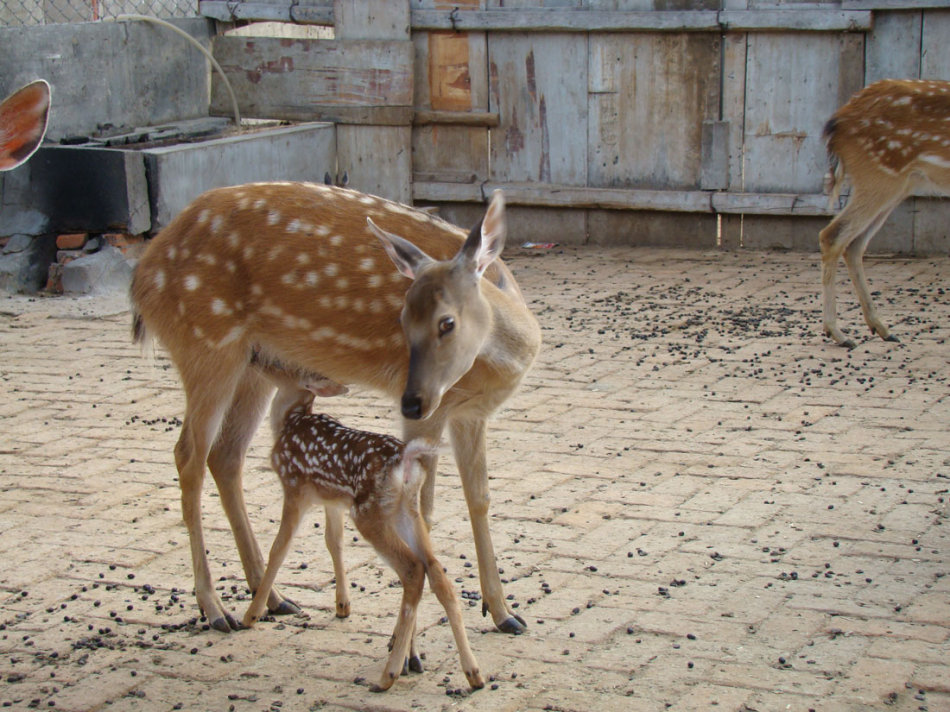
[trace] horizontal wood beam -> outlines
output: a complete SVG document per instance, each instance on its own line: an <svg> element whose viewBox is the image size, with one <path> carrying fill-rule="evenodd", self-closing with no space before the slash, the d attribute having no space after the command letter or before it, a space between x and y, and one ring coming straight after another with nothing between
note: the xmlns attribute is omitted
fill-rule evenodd
<svg viewBox="0 0 950 712"><path fill-rule="evenodd" d="M289 1L281 3L248 1L232 2L225 0L199 0L199 15L224 22L233 22L241 20L254 21L268 21L289 22L302 24L333 25L335 21L332 2L325 6L313 5L294 5Z"/></svg>
<svg viewBox="0 0 950 712"><path fill-rule="evenodd" d="M804 9L789 10L693 11L689 10L651 11L541 10L412 10L410 27L415 31L436 30L518 32L598 32L643 31L698 32L787 30L792 31L864 31L872 28L871 9L910 9L930 7L950 7L950 0L843 0L842 10ZM333 25L335 21L332 4L294 4L290 2L229 2L225 0L200 0L199 14L221 21L249 20L294 22L301 24Z"/></svg>
<svg viewBox="0 0 950 712"><path fill-rule="evenodd" d="M486 202L494 189L503 189L507 204L536 207L737 214L774 215L830 216L835 212L829 209L827 195L815 194L742 193L687 190L605 189L543 184L503 183L444 183L414 181L413 186L413 199L432 202Z"/></svg>
<svg viewBox="0 0 950 712"><path fill-rule="evenodd" d="M418 109L414 112L413 125L443 125L466 126L494 128L498 126L500 121L498 112L468 112L438 111Z"/></svg>
<svg viewBox="0 0 950 712"><path fill-rule="evenodd" d="M502 31L535 32L658 31L739 31L783 30L812 31L854 31L867 30L872 27L871 13L867 11L853 11L811 9L803 10L707 11L649 11L643 12L564 10L498 11L414 10L411 14L412 30Z"/></svg>

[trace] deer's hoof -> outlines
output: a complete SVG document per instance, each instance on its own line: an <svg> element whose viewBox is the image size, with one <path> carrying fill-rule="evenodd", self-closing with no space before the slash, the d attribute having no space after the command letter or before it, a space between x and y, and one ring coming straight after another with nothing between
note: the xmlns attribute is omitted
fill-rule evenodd
<svg viewBox="0 0 950 712"><path fill-rule="evenodd" d="M223 633L228 633L242 629L243 625L239 622L230 614L225 614L224 616L216 618L210 621L209 624L213 629Z"/></svg>
<svg viewBox="0 0 950 712"><path fill-rule="evenodd" d="M475 670L465 672L466 677L469 684L473 689L480 689L484 688L485 683L478 669L473 669Z"/></svg>
<svg viewBox="0 0 950 712"><path fill-rule="evenodd" d="M900 340L895 336L889 334L889 335L883 337L886 342L899 343L900 343Z"/></svg>
<svg viewBox="0 0 950 712"><path fill-rule="evenodd" d="M507 618L500 624L497 627L500 632L516 635L520 635L526 631L527 625L523 618L517 615L514 615Z"/></svg>
<svg viewBox="0 0 950 712"><path fill-rule="evenodd" d="M407 659L407 667L409 672L418 673L423 673L424 669L423 664L421 658L417 655L410 655Z"/></svg>
<svg viewBox="0 0 950 712"><path fill-rule="evenodd" d="M288 599L284 599L271 613L275 615L296 615L301 613L302 609L292 601Z"/></svg>

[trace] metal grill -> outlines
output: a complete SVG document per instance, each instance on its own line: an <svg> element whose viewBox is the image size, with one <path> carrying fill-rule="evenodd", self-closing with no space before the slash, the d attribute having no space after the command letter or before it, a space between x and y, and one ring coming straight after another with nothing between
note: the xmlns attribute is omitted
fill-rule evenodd
<svg viewBox="0 0 950 712"><path fill-rule="evenodd" d="M48 24L92 21L111 18L124 14L137 14L154 16L160 18L175 18L197 16L198 0L0 0L0 26L31 26Z"/></svg>

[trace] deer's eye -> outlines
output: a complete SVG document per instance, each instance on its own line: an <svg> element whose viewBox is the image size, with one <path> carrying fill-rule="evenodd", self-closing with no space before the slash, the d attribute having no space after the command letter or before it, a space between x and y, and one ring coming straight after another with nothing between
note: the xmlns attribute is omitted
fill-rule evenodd
<svg viewBox="0 0 950 712"><path fill-rule="evenodd" d="M454 330L455 324L454 318L450 317L443 317L439 322L438 326L439 336L443 336L449 333Z"/></svg>

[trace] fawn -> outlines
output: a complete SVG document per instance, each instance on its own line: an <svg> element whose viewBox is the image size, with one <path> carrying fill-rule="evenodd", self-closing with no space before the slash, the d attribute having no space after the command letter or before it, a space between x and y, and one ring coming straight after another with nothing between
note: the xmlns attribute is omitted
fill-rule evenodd
<svg viewBox="0 0 950 712"><path fill-rule="evenodd" d="M416 611L423 591L426 575L450 622L468 683L475 689L485 686L466 636L459 601L443 569L433 552L428 530L419 509L419 493L424 477L419 458L432 453L433 447L420 438L406 444L393 437L349 428L326 415L310 413L315 395L333 395L338 385L320 377L296 382L288 378L278 379L279 387L271 407L271 419L275 440L270 460L281 481L284 496L281 523L270 552L266 570L242 623L250 628L264 613L274 580L304 514L313 504L322 503L327 511L326 543L334 563L336 579L336 612L339 618L349 614L345 570L342 563L342 512L348 508L355 526L384 560L396 570L403 587L402 601L393 635L391 651L376 690L386 690L395 682L408 658L414 669L421 669L414 645Z"/></svg>
<svg viewBox="0 0 950 712"><path fill-rule="evenodd" d="M197 602L213 628L226 633L238 626L214 590L201 519L201 492L206 464L214 478L239 551L249 588L257 591L264 572L264 560L248 521L242 486L244 456L273 391L273 383L253 365L255 355L307 373L321 373L334 383L372 388L400 401L405 442L420 438L437 443L448 428L471 519L485 611L501 631L521 633L526 624L505 599L490 533L486 427L488 417L516 390L540 349L540 329L511 273L499 258L508 232L503 195L496 190L482 220L468 233L424 212L344 188L308 183L259 183L211 190L198 198L153 239L135 269L131 290L134 340L141 342L153 336L166 348L181 377L186 402L182 429L175 450L184 519L190 539ZM426 476L421 492L421 511L427 521L432 513L437 455L420 457ZM276 613L299 610L272 587L267 607Z"/></svg>
<svg viewBox="0 0 950 712"><path fill-rule="evenodd" d="M845 174L850 178L852 189L846 206L820 233L822 267L824 332L838 344L852 349L856 344L836 326L835 274L839 258L843 255L866 322L872 333L888 341L897 341L876 313L863 268L863 256L869 242L896 206L916 190L950 195L950 82L919 80L882 80L868 86L858 92L830 118L824 129L831 167L830 193L832 205L837 201Z"/></svg>

